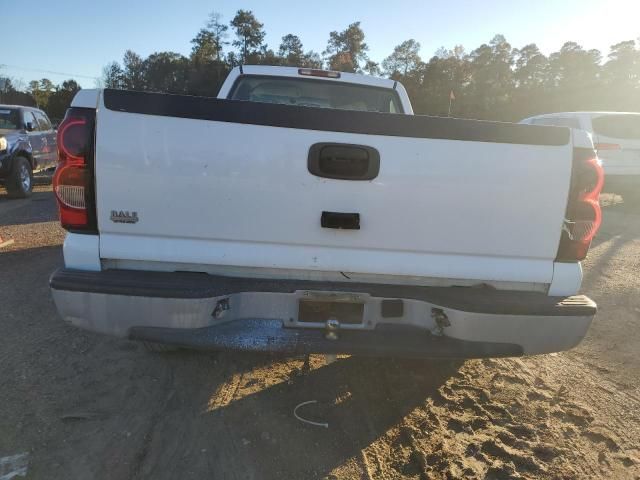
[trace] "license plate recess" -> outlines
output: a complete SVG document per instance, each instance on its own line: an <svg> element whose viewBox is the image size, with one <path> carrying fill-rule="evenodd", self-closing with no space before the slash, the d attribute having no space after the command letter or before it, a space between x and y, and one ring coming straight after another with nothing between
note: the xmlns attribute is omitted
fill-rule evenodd
<svg viewBox="0 0 640 480"><path fill-rule="evenodd" d="M364 315L365 302L356 295L350 295L330 294L328 295L307 295L300 298L298 306L298 322L308 324L325 324L328 319L335 319L342 325L359 325L363 323Z"/></svg>

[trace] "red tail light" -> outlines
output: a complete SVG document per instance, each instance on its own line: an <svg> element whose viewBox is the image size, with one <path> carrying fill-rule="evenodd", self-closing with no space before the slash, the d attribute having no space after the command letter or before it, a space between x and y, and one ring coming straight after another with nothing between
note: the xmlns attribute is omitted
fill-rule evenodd
<svg viewBox="0 0 640 480"><path fill-rule="evenodd" d="M58 129L57 137L58 163L53 179L53 188L58 204L61 223L64 229L85 233L96 233L96 228L93 156L93 146L95 115L95 110L82 108L69 108L66 113L65 117Z"/></svg>
<svg viewBox="0 0 640 480"><path fill-rule="evenodd" d="M602 222L602 214L599 202L599 196L604 183L604 172L594 150L585 148L574 148L574 155L571 184L565 220L559 249L556 260L560 262L575 262L585 258L590 247L591 242L595 236Z"/></svg>

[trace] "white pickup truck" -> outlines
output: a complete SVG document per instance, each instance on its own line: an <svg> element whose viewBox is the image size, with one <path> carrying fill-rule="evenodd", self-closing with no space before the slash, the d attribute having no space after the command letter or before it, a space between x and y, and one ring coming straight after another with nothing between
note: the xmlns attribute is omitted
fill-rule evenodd
<svg viewBox="0 0 640 480"><path fill-rule="evenodd" d="M570 349L582 340L597 310L588 297L577 295L582 279L581 265L602 218L597 198L604 178L589 136L580 130L413 115L405 89L395 81L351 74L305 69L245 66L231 72L217 99L115 90L80 90L58 131L60 162L53 180L62 226L68 231L64 245L65 267L51 274L50 287L62 319L82 328L160 345L194 348L301 353L338 353L385 356L470 358L544 353Z"/></svg>

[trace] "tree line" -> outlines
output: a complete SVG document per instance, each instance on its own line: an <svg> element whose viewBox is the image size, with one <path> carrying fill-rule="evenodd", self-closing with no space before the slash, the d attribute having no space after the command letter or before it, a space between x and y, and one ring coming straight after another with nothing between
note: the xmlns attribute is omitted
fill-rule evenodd
<svg viewBox="0 0 640 480"><path fill-rule="evenodd" d="M192 49L188 57L172 52L156 52L144 58L130 50L125 53L122 63L114 62L105 67L103 78L107 87L215 96L230 69L240 64L275 65L320 68L385 76L402 82L409 94L417 114L447 115L451 91L455 98L451 115L472 118L513 121L535 114L554 111L593 110L640 111L640 39L621 42L612 46L605 59L598 50L586 50L575 42L566 42L559 50L546 57L534 43L515 49L501 34L468 52L460 44L452 49L441 48L428 60L422 58L420 43L413 39L404 40L379 64L368 56L369 49L360 22L351 23L343 31L330 31L325 50L320 53L305 50L300 37L292 33L283 36L276 51L264 44L265 34L264 26L251 11L239 10L229 23L223 23L220 13L212 12L206 24L191 41Z"/></svg>
<svg viewBox="0 0 640 480"><path fill-rule="evenodd" d="M37 107L42 109L47 112L52 121L56 122L62 119L74 96L81 87L75 80L71 79L63 81L59 84L55 84L50 80L46 78L31 81L26 88L21 85L21 83L6 77L0 77L0 104L13 104Z"/></svg>
<svg viewBox="0 0 640 480"><path fill-rule="evenodd" d="M360 22L351 23L343 31L330 31L325 49L322 53L305 49L300 37L292 33L283 36L277 49L270 48L265 42L265 27L251 11L240 9L227 24L218 12L211 13L205 24L191 40L192 47L189 56L169 51L155 52L144 58L130 49L125 52L121 62L114 61L104 67L101 84L108 88L141 90L207 96L215 96L230 70L240 64L272 65L321 68L389 77L404 83L417 114L447 115L451 96L453 91L452 116L507 121L515 121L534 114L558 111L589 110L640 111L640 39L621 42L611 46L605 57L599 50L587 50L575 42L566 42L558 51L545 56L534 43L518 48L513 47L503 35L496 35L488 42L470 51L459 45L451 49L441 48L427 60L422 57L420 43L413 39L402 41L380 63L371 59ZM52 96L42 93L67 89L63 85L52 90L43 78L34 90L31 85L26 91L47 109Z"/></svg>

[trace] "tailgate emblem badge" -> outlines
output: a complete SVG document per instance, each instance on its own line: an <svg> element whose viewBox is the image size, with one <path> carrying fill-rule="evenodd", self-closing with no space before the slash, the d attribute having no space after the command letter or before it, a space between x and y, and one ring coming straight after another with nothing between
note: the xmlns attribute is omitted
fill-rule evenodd
<svg viewBox="0 0 640 480"><path fill-rule="evenodd" d="M132 224L137 223L139 219L137 212L121 211L112 210L110 217L111 221L115 223L121 223Z"/></svg>

